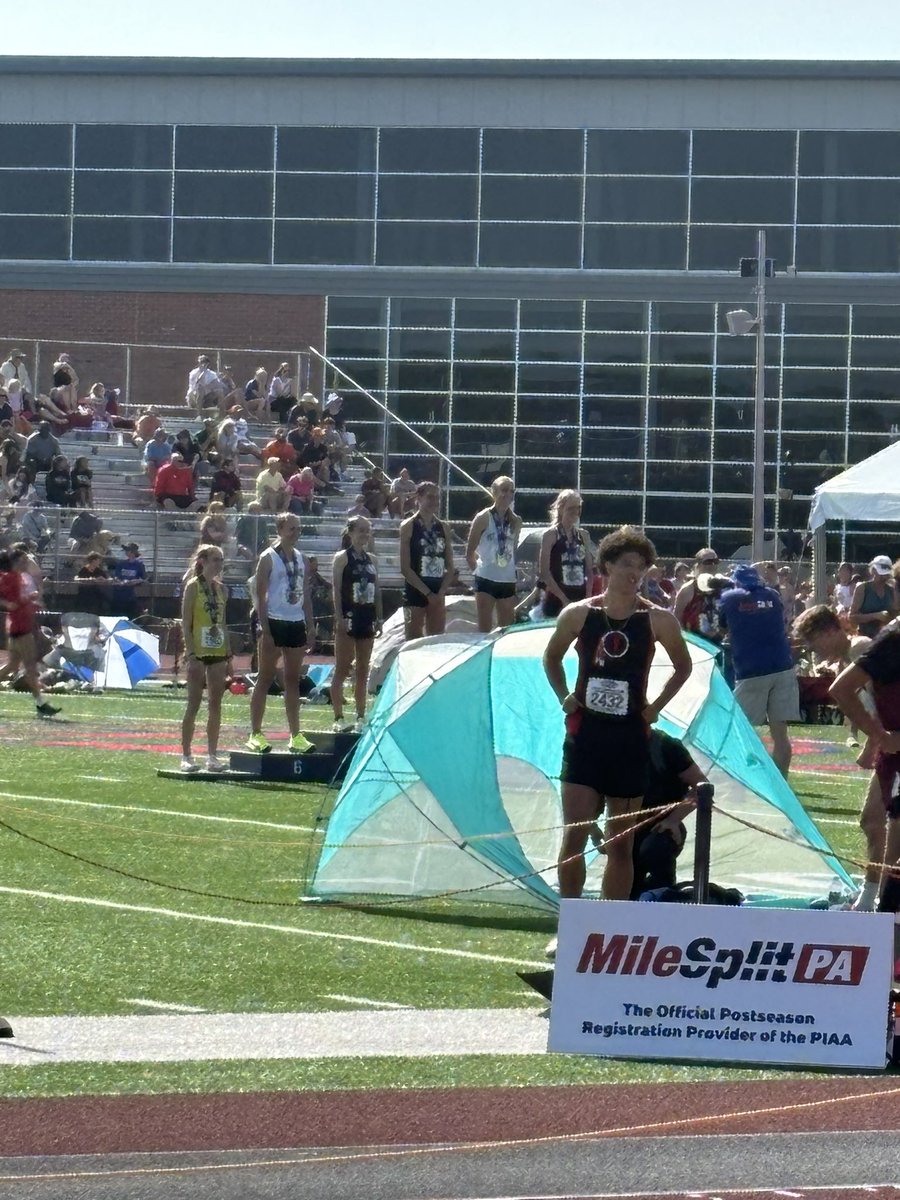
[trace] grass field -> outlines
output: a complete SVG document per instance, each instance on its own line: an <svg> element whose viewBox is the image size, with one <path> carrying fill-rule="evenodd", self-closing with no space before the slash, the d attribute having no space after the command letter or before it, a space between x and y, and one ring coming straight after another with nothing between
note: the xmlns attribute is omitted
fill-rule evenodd
<svg viewBox="0 0 900 1200"><path fill-rule="evenodd" d="M159 779L155 769L175 762L182 696L159 693L65 697L63 717L38 723L28 697L4 693L0 702L0 898L3 938L0 1013L8 1016L131 1014L148 1011L137 1002L190 1006L213 1012L350 1011L357 1006L342 996L424 1008L535 1008L538 1000L515 978L516 965L538 964L554 923L551 917L497 906L434 902L378 911L303 904L300 899L317 843L317 821L329 799L325 786L221 785ZM70 1064L3 1068L0 1095L19 1096L101 1092L141 1092L641 1081L738 1078L749 1072L548 1056L221 1062L178 1064ZM863 788L840 729L814 725L794 730L802 745L792 783L838 853L861 858L863 845L856 824ZM235 745L246 731L247 697L226 698L223 746ZM309 726L327 723L331 710L309 706L304 715ZM273 701L271 726L275 727L280 705Z"/></svg>

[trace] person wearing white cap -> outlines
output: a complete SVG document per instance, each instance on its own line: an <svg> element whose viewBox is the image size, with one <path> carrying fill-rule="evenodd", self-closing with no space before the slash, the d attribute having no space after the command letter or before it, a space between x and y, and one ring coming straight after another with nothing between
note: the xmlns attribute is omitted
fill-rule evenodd
<svg viewBox="0 0 900 1200"><path fill-rule="evenodd" d="M33 396L33 385L27 368L25 364L25 355L21 349L13 348L4 362L0 366L0 375L5 385L15 378L19 381L26 396Z"/></svg>
<svg viewBox="0 0 900 1200"><path fill-rule="evenodd" d="M850 626L861 635L873 638L900 612L900 608L892 576L893 569L891 559L886 555L877 555L869 564L870 579L856 584L848 618Z"/></svg>

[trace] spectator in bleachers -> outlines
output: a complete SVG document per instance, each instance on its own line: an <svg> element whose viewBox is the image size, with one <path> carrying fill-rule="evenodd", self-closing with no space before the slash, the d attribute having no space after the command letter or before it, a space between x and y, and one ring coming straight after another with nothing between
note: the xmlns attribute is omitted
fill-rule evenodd
<svg viewBox="0 0 900 1200"><path fill-rule="evenodd" d="M311 440L301 453L298 459L299 465L311 467L315 476L317 491L323 491L327 489L331 481L330 461L327 448L324 443L324 431L316 425L311 431Z"/></svg>
<svg viewBox="0 0 900 1200"><path fill-rule="evenodd" d="M215 464L219 459L216 443L216 435L217 431L215 417L205 417L201 428L194 436L194 440L200 452L201 460Z"/></svg>
<svg viewBox="0 0 900 1200"><path fill-rule="evenodd" d="M13 348L4 362L0 366L0 376L5 386L11 381L16 379L27 396L33 396L34 388L26 364L26 357L21 349Z"/></svg>
<svg viewBox="0 0 900 1200"><path fill-rule="evenodd" d="M39 499L34 486L31 472L24 466L18 469L8 486L9 501L24 508L34 503Z"/></svg>
<svg viewBox="0 0 900 1200"><path fill-rule="evenodd" d="M162 422L156 407L151 405L147 410L136 418L134 425L135 430L132 439L133 444L139 448L144 447L156 430L162 426Z"/></svg>
<svg viewBox="0 0 900 1200"><path fill-rule="evenodd" d="M290 427L287 435L288 441L295 451L298 459L305 449L311 442L311 434L308 422L306 416L301 416L298 421L294 426Z"/></svg>
<svg viewBox="0 0 900 1200"><path fill-rule="evenodd" d="M164 428L160 425L153 431L152 435L144 446L142 461L150 482L153 484L160 468L164 466L170 461L173 451Z"/></svg>
<svg viewBox="0 0 900 1200"><path fill-rule="evenodd" d="M893 579L893 565L888 555L878 555L869 564L869 579L856 585L848 618L851 629L864 636L875 638L883 627L895 618L900 610Z"/></svg>
<svg viewBox="0 0 900 1200"><path fill-rule="evenodd" d="M240 475L235 468L234 460L230 458L224 458L220 463L212 478L210 489L210 501L219 501L226 507L241 508L242 491Z"/></svg>
<svg viewBox="0 0 900 1200"><path fill-rule="evenodd" d="M25 445L27 440L25 436L16 432L14 426L12 419L7 419L0 416L0 443L10 440L18 447L20 453L24 452Z"/></svg>
<svg viewBox="0 0 900 1200"><path fill-rule="evenodd" d="M153 488L157 505L161 508L168 510L194 511L200 506L195 497L195 480L193 471L184 461L180 454L173 452L168 462L159 467L153 482Z"/></svg>
<svg viewBox="0 0 900 1200"><path fill-rule="evenodd" d="M370 517L379 518L383 516L389 501L389 485L383 471L376 466L370 473L368 478L362 484L360 490L364 497L367 513Z"/></svg>
<svg viewBox="0 0 900 1200"><path fill-rule="evenodd" d="M190 466L196 477L198 473L201 459L201 451L189 429L183 427L176 435L172 448L173 452L180 453L186 465Z"/></svg>
<svg viewBox="0 0 900 1200"><path fill-rule="evenodd" d="M300 397L297 403L297 407L303 415L306 415L311 426L318 423L322 415L320 403L315 396L310 392L306 390Z"/></svg>
<svg viewBox="0 0 900 1200"><path fill-rule="evenodd" d="M79 379L71 363L71 358L68 352L62 352L53 366L53 387L58 393L58 398L52 397L62 410L73 413L77 407Z"/></svg>
<svg viewBox="0 0 900 1200"><path fill-rule="evenodd" d="M265 369L260 366L244 387L244 406L247 411L259 418L265 417L268 413L268 375Z"/></svg>
<svg viewBox="0 0 900 1200"><path fill-rule="evenodd" d="M355 496L353 504L347 510L347 518L355 516L369 516L369 510L366 504L366 497L362 492Z"/></svg>
<svg viewBox="0 0 900 1200"><path fill-rule="evenodd" d="M31 474L33 480L38 473L48 472L52 464L54 457L60 454L60 444L56 437L52 434L49 422L43 421L38 425L38 430L27 438L25 449L24 464Z"/></svg>
<svg viewBox="0 0 900 1200"><path fill-rule="evenodd" d="M115 535L110 531L103 529L101 519L88 508L78 512L72 522L69 532L69 547L77 556L97 552L105 557L109 552L110 545L117 540Z"/></svg>
<svg viewBox="0 0 900 1200"><path fill-rule="evenodd" d="M240 407L242 399L242 390L236 383L233 377L233 367L225 364L217 374L218 384L218 390L220 394L220 398L218 406L220 417L224 417L230 408L236 405Z"/></svg>
<svg viewBox="0 0 900 1200"><path fill-rule="evenodd" d="M238 556L256 562L259 555L269 542L268 519L263 513L262 506L255 500L248 503L246 512L238 519L235 531Z"/></svg>
<svg viewBox="0 0 900 1200"><path fill-rule="evenodd" d="M391 481L388 507L391 514L402 519L413 512L416 507L416 482L411 479L407 468L403 467L397 476Z"/></svg>
<svg viewBox="0 0 900 1200"><path fill-rule="evenodd" d="M225 506L219 501L211 501L200 523L199 530L199 545L212 545L224 550L229 538L229 532L227 520L225 514Z"/></svg>
<svg viewBox="0 0 900 1200"><path fill-rule="evenodd" d="M68 460L64 455L60 454L55 456L45 477L46 498L48 503L60 507L70 507L72 502L72 495L70 485L70 472Z"/></svg>
<svg viewBox="0 0 900 1200"><path fill-rule="evenodd" d="M256 481L256 498L263 511L276 513L285 511L288 507L291 494L286 481L280 469L280 460L276 457L268 457L266 466L258 475Z"/></svg>
<svg viewBox="0 0 900 1200"><path fill-rule="evenodd" d="M323 442L328 452L332 478L338 480L342 479L350 464L351 458L350 450L342 433L336 426L333 418L329 416L324 419L322 427L323 433Z"/></svg>
<svg viewBox="0 0 900 1200"><path fill-rule="evenodd" d="M343 405L344 401L342 396L335 392L330 392L323 407L323 415L330 416L333 420L338 430L344 431L344 424Z"/></svg>
<svg viewBox="0 0 900 1200"><path fill-rule="evenodd" d="M131 619L138 615L140 606L136 593L138 586L145 582L147 575L145 565L140 555L140 549L136 542L128 542L122 547L126 557L115 562L113 566L113 575L118 585L116 593L116 612Z"/></svg>
<svg viewBox="0 0 900 1200"><path fill-rule="evenodd" d="M310 467L299 468L286 480L291 493L289 503L290 511L299 514L310 514L313 510L313 499L315 492L315 475Z"/></svg>
<svg viewBox="0 0 900 1200"><path fill-rule="evenodd" d="M71 502L74 507L89 508L93 507L92 483L93 473L90 468L90 459L85 456L78 456L75 461L70 473L70 482Z"/></svg>
<svg viewBox="0 0 900 1200"><path fill-rule="evenodd" d="M838 614L845 616L850 612L855 584L854 579L854 566L850 563L845 561L840 563L836 573L835 583L832 594L832 605Z"/></svg>
<svg viewBox="0 0 900 1200"><path fill-rule="evenodd" d="M5 385L0 384L0 424L7 426L12 429L14 418L14 414L8 399L8 394ZM5 431L3 437L8 436L8 431Z"/></svg>
<svg viewBox="0 0 900 1200"><path fill-rule="evenodd" d="M6 436L0 443L0 497L7 496L11 484L22 465L22 454L18 443L10 436Z"/></svg>
<svg viewBox="0 0 900 1200"><path fill-rule="evenodd" d="M108 600L108 589L101 581L109 582L109 575L102 556L96 552L91 552L86 557L83 563L75 572L75 579L78 583L77 594L77 606L79 611L102 615L109 611Z"/></svg>
<svg viewBox="0 0 900 1200"><path fill-rule="evenodd" d="M268 404L270 411L276 414L278 421L282 424L286 423L288 414L291 410L295 400L293 382L290 373L290 363L283 362L273 375L268 387Z"/></svg>
<svg viewBox="0 0 900 1200"><path fill-rule="evenodd" d="M206 408L218 407L221 396L218 376L211 366L210 358L204 354L200 354L197 360L197 366L190 371L185 399L188 406L199 414Z"/></svg>
<svg viewBox="0 0 900 1200"><path fill-rule="evenodd" d="M35 499L32 504L21 513L18 525L18 535L32 549L39 553L46 551L53 542L53 535L49 523L39 500Z"/></svg>
<svg viewBox="0 0 900 1200"><path fill-rule="evenodd" d="M237 462L240 454L250 454L262 461L262 452L249 438L239 432L234 416L229 416L220 423L216 437L216 448L220 459L227 457Z"/></svg>
<svg viewBox="0 0 900 1200"><path fill-rule="evenodd" d="M287 478L294 473L298 459L297 453L287 439L287 429L280 425L275 431L274 437L263 447L262 456L267 463L273 458L278 459L279 469L284 477Z"/></svg>
<svg viewBox="0 0 900 1200"><path fill-rule="evenodd" d="M101 382L94 383L82 404L90 407L92 414L94 426L104 425L108 428L127 430L134 430L136 422L120 415L118 403L121 395L120 388L107 388L105 384Z"/></svg>

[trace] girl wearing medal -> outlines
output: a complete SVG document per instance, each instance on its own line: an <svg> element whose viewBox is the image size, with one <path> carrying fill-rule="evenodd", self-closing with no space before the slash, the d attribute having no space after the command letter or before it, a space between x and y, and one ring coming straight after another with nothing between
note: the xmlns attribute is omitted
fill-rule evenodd
<svg viewBox="0 0 900 1200"><path fill-rule="evenodd" d="M400 527L400 569L405 581L404 602L407 640L444 633L446 614L445 596L453 574L452 546L448 531L437 515L441 492L435 483L426 481L418 485L416 491L418 509L414 515L402 521Z"/></svg>
<svg viewBox="0 0 900 1200"><path fill-rule="evenodd" d="M192 743L196 720L205 687L207 692L208 713L206 726L208 749L205 770L211 772L223 772L227 767L217 756L221 717L221 704L230 668L230 651L225 621L227 593L221 578L224 560L221 548L211 545L200 545L194 554L189 571L190 576L183 593L182 610L182 624L187 672L187 705L181 725L182 754L181 771L194 772L200 769L192 754Z"/></svg>
<svg viewBox="0 0 900 1200"><path fill-rule="evenodd" d="M556 618L566 605L581 600L590 595L593 575L593 560L590 541L579 525L582 508L582 498L576 490L568 489L559 493L549 510L553 524L542 536L539 565L539 578L544 587L543 614L545 618Z"/></svg>
<svg viewBox="0 0 900 1200"><path fill-rule="evenodd" d="M608 821L602 894L605 899L629 899L633 879L631 815L641 809L649 771L649 732L662 710L690 677L692 663L677 620L671 612L646 605L639 593L644 574L656 557L652 542L640 530L626 526L606 536L599 545L598 562L609 583L604 594L565 607L544 652L544 671L565 715L566 734L561 775L561 796L565 826L558 863L560 897L580 897L585 881L584 853L590 825L606 810ZM648 702L647 685L656 641L663 645L673 667L656 698ZM574 641L578 659L578 674L571 691L562 661Z"/></svg>
<svg viewBox="0 0 900 1200"><path fill-rule="evenodd" d="M365 516L349 518L341 540L342 548L333 559L333 589L335 620L335 668L330 690L335 719L333 727L334 732L361 731L365 721L368 673L374 639L381 631L382 618L381 597L375 560L368 550L371 536L371 523ZM355 726L343 718L343 686L351 671L355 659L354 694L357 718Z"/></svg>
<svg viewBox="0 0 900 1200"><path fill-rule="evenodd" d="M466 551L467 561L474 574L474 583L479 630L486 633L495 627L505 627L513 623L515 616L516 583L517 579L515 554L522 523L521 518L511 510L516 486L511 478L502 475L491 483L492 506L481 511L476 515L470 527Z"/></svg>

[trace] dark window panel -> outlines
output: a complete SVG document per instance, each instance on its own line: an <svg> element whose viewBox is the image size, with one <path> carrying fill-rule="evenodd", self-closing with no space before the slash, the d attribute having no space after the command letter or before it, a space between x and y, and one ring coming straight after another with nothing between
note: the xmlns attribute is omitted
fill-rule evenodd
<svg viewBox="0 0 900 1200"><path fill-rule="evenodd" d="M848 440L848 463L856 464L880 450L889 444L886 438L880 434L851 434Z"/></svg>
<svg viewBox="0 0 900 1200"><path fill-rule="evenodd" d="M453 422L467 421L472 422L486 421L512 423L514 415L514 398L511 394L503 395L494 394L486 395L460 395L459 390L458 373L457 369L455 386L456 390L452 403Z"/></svg>
<svg viewBox="0 0 900 1200"><path fill-rule="evenodd" d="M689 135L685 130L632 130L589 130L587 134L587 172L599 174L686 174L688 169Z"/></svg>
<svg viewBox="0 0 900 1200"><path fill-rule="evenodd" d="M708 459L710 455L710 433L706 431L690 430L682 428L669 428L667 429L651 429L648 433L648 458L679 461Z"/></svg>
<svg viewBox="0 0 900 1200"><path fill-rule="evenodd" d="M453 426L453 444L454 454L481 455L512 455L513 431L507 427L497 425L475 424L466 424L455 422Z"/></svg>
<svg viewBox="0 0 900 1200"><path fill-rule="evenodd" d="M378 328L366 329L340 329L329 326L327 334L328 357L346 356L357 357L382 357L385 351L385 338L383 330ZM329 301L329 314L330 320L333 301Z"/></svg>
<svg viewBox="0 0 900 1200"><path fill-rule="evenodd" d="M896 336L900 335L900 306L892 305L853 305L853 334L858 335L864 334Z"/></svg>
<svg viewBox="0 0 900 1200"><path fill-rule="evenodd" d="M170 223L168 219L104 218L75 217L73 229L73 260L97 260L123 262L167 262L170 254Z"/></svg>
<svg viewBox="0 0 900 1200"><path fill-rule="evenodd" d="M722 498L715 497L712 502L712 522L713 526L736 527L749 531L752 520L752 499Z"/></svg>
<svg viewBox="0 0 900 1200"><path fill-rule="evenodd" d="M616 460L643 459L643 433L639 430L592 428L582 429L582 461L586 458L603 458Z"/></svg>
<svg viewBox="0 0 900 1200"><path fill-rule="evenodd" d="M646 498L646 516L645 521L647 527L657 525L666 531L676 525L697 525L705 523L708 518L709 502L705 496L698 497L680 496L653 496L648 494ZM648 475L647 488L651 488L650 477L650 468L648 463ZM694 478L693 468L689 470L689 477ZM698 486L705 488L705 483Z"/></svg>
<svg viewBox="0 0 900 1200"><path fill-rule="evenodd" d="M318 174L290 175L278 174L276 178L276 217L319 217L369 219L374 217L375 176L371 175L326 175Z"/></svg>
<svg viewBox="0 0 900 1200"><path fill-rule="evenodd" d="M0 259L68 260L69 256L69 220L63 217L0 216Z"/></svg>
<svg viewBox="0 0 900 1200"><path fill-rule="evenodd" d="M93 214L135 216L170 216L172 207L172 176L167 172L117 171L75 171L74 210L76 214Z"/></svg>
<svg viewBox="0 0 900 1200"><path fill-rule="evenodd" d="M618 226L585 225L584 238L584 266L589 269L638 269L685 270L687 240L685 226L642 225Z"/></svg>
<svg viewBox="0 0 900 1200"><path fill-rule="evenodd" d="M840 400L846 396L847 374L845 370L831 370L808 368L786 368L783 372L782 381L783 395L787 397L827 400Z"/></svg>
<svg viewBox="0 0 900 1200"><path fill-rule="evenodd" d="M752 397L734 397L718 396L714 402L715 422L717 430L752 430L754 423L754 406Z"/></svg>
<svg viewBox="0 0 900 1200"><path fill-rule="evenodd" d="M472 488L465 487L466 480L462 480L462 485L452 489L449 498L449 517L451 521L469 522L473 513L486 502L484 493ZM504 461L504 473L508 474L511 467L511 461ZM490 479L485 478L481 481L487 485L494 476L494 472L490 471ZM517 507L517 512L521 515L521 503Z"/></svg>
<svg viewBox="0 0 900 1200"><path fill-rule="evenodd" d="M370 265L372 261L374 233L374 223L358 221L295 221L275 220L275 263L358 265Z"/></svg>
<svg viewBox="0 0 900 1200"><path fill-rule="evenodd" d="M449 220L473 221L477 219L477 176L389 176L382 174L379 178L378 206L380 219Z"/></svg>
<svg viewBox="0 0 900 1200"><path fill-rule="evenodd" d="M797 224L828 225L832 224L875 225L900 225L900 180L877 180L828 179L824 180L800 180L798 191Z"/></svg>
<svg viewBox="0 0 900 1200"><path fill-rule="evenodd" d="M449 389L450 379L450 369L447 363L425 363L391 362L389 374L389 387L401 390L424 391L443 391Z"/></svg>
<svg viewBox="0 0 900 1200"><path fill-rule="evenodd" d="M625 496L606 494L587 497L587 509L592 518L592 523L600 526L598 536L619 527L624 524L640 525L642 521L642 498L641 494ZM593 489L593 483L586 480L585 464L582 464L582 489ZM615 485L616 480L606 474L606 486ZM640 484L634 489L640 491Z"/></svg>
<svg viewBox="0 0 900 1200"><path fill-rule="evenodd" d="M650 371L649 388L650 394L668 395L701 396L712 394L712 371L701 367L651 366Z"/></svg>
<svg viewBox="0 0 900 1200"><path fill-rule="evenodd" d="M688 179L648 178L588 178L586 182L585 209L585 221L657 222L683 222L687 220L688 208Z"/></svg>
<svg viewBox="0 0 900 1200"><path fill-rule="evenodd" d="M482 170L487 173L496 172L504 173L581 174L583 170L583 136L581 130L539 130L485 129L483 135Z"/></svg>
<svg viewBox="0 0 900 1200"><path fill-rule="evenodd" d="M0 124L0 164L5 167L71 167L71 126L59 124Z"/></svg>
<svg viewBox="0 0 900 1200"><path fill-rule="evenodd" d="M757 246L757 230L754 225L740 226L692 226L690 245L690 270L728 270L738 274L740 261L742 257L755 257ZM770 228L767 232L767 256L776 260L776 270L782 270L792 262L791 230L787 229Z"/></svg>
<svg viewBox="0 0 900 1200"><path fill-rule="evenodd" d="M176 127L175 148L175 169L194 170L272 170L274 165L274 131L273 127L181 125Z"/></svg>
<svg viewBox="0 0 900 1200"><path fill-rule="evenodd" d="M199 172L195 173L176 172L174 202L176 216L257 217L272 217L272 175L262 173L230 176Z"/></svg>
<svg viewBox="0 0 900 1200"><path fill-rule="evenodd" d="M525 458L517 456L515 473L517 486L521 488L541 488L547 493L556 493L561 485L570 486L574 482L575 464L557 459ZM544 506L546 512L546 497L545 495Z"/></svg>
<svg viewBox="0 0 900 1200"><path fill-rule="evenodd" d="M852 370L850 374L850 400L868 400L895 401L900 399L900 372L878 371L868 371Z"/></svg>
<svg viewBox="0 0 900 1200"><path fill-rule="evenodd" d="M476 248L476 225L433 222L400 222L378 221L376 265L415 266L475 266Z"/></svg>
<svg viewBox="0 0 900 1200"><path fill-rule="evenodd" d="M465 299L461 298L456 300L456 329L513 329L516 323L516 304L515 300L499 299Z"/></svg>
<svg viewBox="0 0 900 1200"><path fill-rule="evenodd" d="M207 220L175 219L173 261L180 262L247 263L269 263L271 255L271 221Z"/></svg>
<svg viewBox="0 0 900 1200"><path fill-rule="evenodd" d="M738 495L745 494L749 496L752 492L752 466L750 462L727 463L719 461L713 465L712 474L712 490L714 494Z"/></svg>
<svg viewBox="0 0 900 1200"><path fill-rule="evenodd" d="M793 176L795 168L795 134L790 131L715 130L695 130L693 135L692 172L694 176L711 175L736 175Z"/></svg>
<svg viewBox="0 0 900 1200"><path fill-rule="evenodd" d="M680 461L648 461L646 467L646 486L648 491L667 492L705 492L709 489L710 469L709 464ZM651 517L650 500L648 496L648 521L652 520L661 523L664 518L657 507L654 515ZM702 520L705 514L699 514L691 520Z"/></svg>
<svg viewBox="0 0 900 1200"><path fill-rule="evenodd" d="M472 359L483 359L507 361L513 361L515 357L515 336L514 331L460 332L457 328L454 345L454 355L457 360ZM457 302L457 315L460 310Z"/></svg>
<svg viewBox="0 0 900 1200"><path fill-rule="evenodd" d="M740 336L730 335L720 328L716 343L717 363L721 366L734 365L738 366L754 364L756 359L756 342L754 336ZM720 313L720 324L725 325L725 311L736 307L730 304L721 308ZM767 362L775 361L769 357L768 348L770 340L781 340L767 338Z"/></svg>
<svg viewBox="0 0 900 1200"><path fill-rule="evenodd" d="M589 393L630 395L643 395L645 374L643 367L612 366L606 365L591 365L584 368L584 392Z"/></svg>
<svg viewBox="0 0 900 1200"><path fill-rule="evenodd" d="M833 464L797 467L793 469L791 477L792 489L796 497L804 496L809 498L818 486L826 482L844 469L844 462L840 461ZM808 512L802 516L803 525Z"/></svg>
<svg viewBox="0 0 900 1200"><path fill-rule="evenodd" d="M850 424L855 432L875 434L887 434L894 417L896 406L890 390L885 388L885 395L877 397L878 403L868 403L858 400L852 402L850 410Z"/></svg>
<svg viewBox="0 0 900 1200"><path fill-rule="evenodd" d="M648 402L648 424L656 426L671 425L681 425L685 427L704 429L711 425L711 401L707 399L691 399L668 396L670 397L651 398Z"/></svg>
<svg viewBox="0 0 900 1200"><path fill-rule="evenodd" d="M444 172L478 172L478 146L479 138L477 129L429 128L395 128L381 130L379 153L379 170L383 172L439 173Z"/></svg>
<svg viewBox="0 0 900 1200"><path fill-rule="evenodd" d="M483 221L496 220L580 221L582 209L582 184L580 179L519 176L515 177L484 176L482 180L481 201L481 217Z"/></svg>
<svg viewBox="0 0 900 1200"><path fill-rule="evenodd" d="M854 338L852 342L851 359L852 365L856 367L877 367L900 368L900 338L882 338L870 339Z"/></svg>
<svg viewBox="0 0 900 1200"><path fill-rule="evenodd" d="M389 451L391 456L402 456L391 461L398 464L391 469L399 473L400 466L408 463L413 480L437 479L434 457L430 452L428 447L411 432L393 422L389 435ZM436 448L445 452L448 444L448 434L446 428L442 430L432 430L434 437L423 434Z"/></svg>
<svg viewBox="0 0 900 1200"><path fill-rule="evenodd" d="M797 270L802 271L894 273L900 271L900 230L875 228L827 228L823 229L804 227L797 230Z"/></svg>
<svg viewBox="0 0 900 1200"><path fill-rule="evenodd" d="M372 128L334 127L300 127L278 126L277 165L279 171L297 171L374 172L376 159L375 150L376 130Z"/></svg>
<svg viewBox="0 0 900 1200"><path fill-rule="evenodd" d="M844 453L844 439L842 433L828 435L818 432L795 434L784 432L781 440L782 456L790 455L791 462L781 470L783 478L794 476L797 464L812 464L843 463Z"/></svg>
<svg viewBox="0 0 900 1200"><path fill-rule="evenodd" d="M384 325L386 310L386 300L378 297L371 298L352 296L332 296L328 298L327 317L329 325L366 326Z"/></svg>
<svg viewBox="0 0 900 1200"><path fill-rule="evenodd" d="M400 326L409 328L426 327L449 328L451 323L451 299L423 297L392 298L390 312L390 320L392 327Z"/></svg>
<svg viewBox="0 0 900 1200"><path fill-rule="evenodd" d="M650 340L650 360L657 363L710 365L712 361L713 340L711 336L672 334L653 334Z"/></svg>
<svg viewBox="0 0 900 1200"><path fill-rule="evenodd" d="M643 489L643 462L587 462L581 461L581 485L583 489L611 491L615 489L640 493ZM611 509L609 503L610 496L595 497L590 506L598 515L598 519L604 523L612 523ZM638 495L629 498L632 505L636 505L639 515L643 497ZM640 514L635 522L640 525Z"/></svg>
<svg viewBox="0 0 900 1200"><path fill-rule="evenodd" d="M396 330L391 333L390 345L392 357L410 359L436 359L445 360L450 358L450 330Z"/></svg>
<svg viewBox="0 0 900 1200"><path fill-rule="evenodd" d="M382 365L361 360L347 359L339 361L338 365L360 386L378 395L380 390L384 385L384 373ZM383 422L380 414L374 428L378 430L371 444L380 444L380 439L382 435ZM356 428L356 420L353 427Z"/></svg>
<svg viewBox="0 0 900 1200"><path fill-rule="evenodd" d="M404 392L396 394L391 401L392 411L405 420L415 425L423 435L432 438L429 431L445 424L449 420L450 408L449 394L442 392L428 392L416 393Z"/></svg>
<svg viewBox="0 0 900 1200"><path fill-rule="evenodd" d="M12 214L68 214L70 205L70 173L66 171L14 170L0 170L0 211Z"/></svg>
<svg viewBox="0 0 900 1200"><path fill-rule="evenodd" d="M800 135L799 175L900 176L900 134L895 131L802 131Z"/></svg>
<svg viewBox="0 0 900 1200"><path fill-rule="evenodd" d="M738 432L716 430L715 455L718 460L732 462L751 462L753 457L753 434L748 432Z"/></svg>
<svg viewBox="0 0 900 1200"><path fill-rule="evenodd" d="M580 331L582 323L582 305L580 301L560 300L533 300L527 299L520 302L519 324L522 329L539 330L561 330Z"/></svg>
<svg viewBox="0 0 900 1200"><path fill-rule="evenodd" d="M749 367L745 368L717 367L715 378L715 394L720 397L727 398L752 398L755 394L755 369Z"/></svg>
<svg viewBox="0 0 900 1200"><path fill-rule="evenodd" d="M578 431L572 425L577 418L577 401L555 403L544 398L527 398L524 406L520 397L519 416L519 425L516 438L516 455L543 455L554 458L576 458L578 451Z"/></svg>
<svg viewBox="0 0 900 1200"><path fill-rule="evenodd" d="M580 368L576 365L568 365L549 363L520 363L518 377L518 392L541 393L580 393Z"/></svg>
<svg viewBox="0 0 900 1200"><path fill-rule="evenodd" d="M631 428L640 431L644 418L644 399L622 396L598 396L586 395L583 404L583 423L585 427L597 426L606 429L617 427Z"/></svg>
<svg viewBox="0 0 900 1200"><path fill-rule="evenodd" d="M172 169L173 126L160 125L83 125L76 126L75 141L75 167L104 168Z"/></svg>
<svg viewBox="0 0 900 1200"><path fill-rule="evenodd" d="M811 337L789 337L784 338L784 350L783 361L785 366L825 366L844 367L847 362L847 344L845 338ZM866 363L860 365L882 365Z"/></svg>
<svg viewBox="0 0 900 1200"><path fill-rule="evenodd" d="M519 361L562 362L581 362L581 333L541 332L524 331L520 334L519 347Z"/></svg>
<svg viewBox="0 0 900 1200"><path fill-rule="evenodd" d="M588 301L585 308L585 324L587 329L601 331L639 331L647 328L648 310L647 304L636 302L600 301Z"/></svg>
<svg viewBox="0 0 900 1200"><path fill-rule="evenodd" d="M643 363L646 351L646 335L621 333L590 333L585 336L584 356L585 362L604 363Z"/></svg>
<svg viewBox="0 0 900 1200"><path fill-rule="evenodd" d="M470 364L460 363L454 367L454 382L456 391L489 392L512 392L515 388L515 369L512 365L488 364Z"/></svg>
<svg viewBox="0 0 900 1200"><path fill-rule="evenodd" d="M690 302L655 302L652 307L651 318L652 330L662 332L687 333L701 333L712 332L715 328L715 308L713 304Z"/></svg>
<svg viewBox="0 0 900 1200"><path fill-rule="evenodd" d="M794 183L792 179L694 179L691 191L691 220L695 223L752 223L757 225L784 224L793 222L794 196Z"/></svg>
<svg viewBox="0 0 900 1200"><path fill-rule="evenodd" d="M573 268L580 266L581 231L579 225L521 224L485 224L481 225L480 266L554 267Z"/></svg>
<svg viewBox="0 0 900 1200"><path fill-rule="evenodd" d="M790 304L784 306L784 328L786 334L845 335L848 329L849 309L846 305Z"/></svg>
<svg viewBox="0 0 900 1200"><path fill-rule="evenodd" d="M831 432L840 432L844 428L846 416L846 406L844 402L826 403L819 401L797 401L785 400L781 407L781 425L784 430L815 430Z"/></svg>

